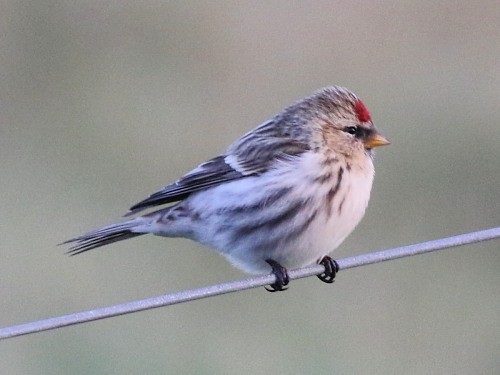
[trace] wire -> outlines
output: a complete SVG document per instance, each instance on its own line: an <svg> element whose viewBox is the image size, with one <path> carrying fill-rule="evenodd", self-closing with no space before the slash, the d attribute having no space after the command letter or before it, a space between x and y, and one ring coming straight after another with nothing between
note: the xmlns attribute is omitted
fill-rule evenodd
<svg viewBox="0 0 500 375"><path fill-rule="evenodd" d="M131 313L186 302L218 295L250 289L275 283L275 276L271 274L247 279L209 286L126 303L47 319L4 328L0 328L0 340L59 328ZM337 260L340 270L352 268L434 251L493 239L500 237L500 227L488 229L406 246ZM309 267L289 271L289 279L298 279L320 274L325 271L324 265L314 265Z"/></svg>

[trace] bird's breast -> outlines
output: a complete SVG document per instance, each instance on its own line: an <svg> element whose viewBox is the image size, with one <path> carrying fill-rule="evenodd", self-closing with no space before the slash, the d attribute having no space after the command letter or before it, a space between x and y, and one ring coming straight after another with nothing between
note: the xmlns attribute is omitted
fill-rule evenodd
<svg viewBox="0 0 500 375"><path fill-rule="evenodd" d="M373 166L370 159L369 164L362 166L352 166L340 159L332 158L326 159L315 153L308 153L294 159L281 162L268 172L258 176L253 176L230 182L200 193L189 199L190 206L197 207L197 230L193 239L210 246L227 256L237 266L249 272L263 272L269 268L266 259L274 259L289 268L303 266L314 262L337 247L361 220L368 202L373 178Z"/></svg>

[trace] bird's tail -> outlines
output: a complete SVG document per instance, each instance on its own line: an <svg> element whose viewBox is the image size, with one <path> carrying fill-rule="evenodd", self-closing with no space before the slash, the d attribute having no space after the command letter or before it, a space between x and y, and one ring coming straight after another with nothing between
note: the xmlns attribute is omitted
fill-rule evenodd
<svg viewBox="0 0 500 375"><path fill-rule="evenodd" d="M66 241L61 244L74 243L67 253L71 255L79 254L87 251L96 248L115 242L142 235L149 232L144 227L148 225L144 217L140 217L124 222L110 225L95 231L92 231Z"/></svg>

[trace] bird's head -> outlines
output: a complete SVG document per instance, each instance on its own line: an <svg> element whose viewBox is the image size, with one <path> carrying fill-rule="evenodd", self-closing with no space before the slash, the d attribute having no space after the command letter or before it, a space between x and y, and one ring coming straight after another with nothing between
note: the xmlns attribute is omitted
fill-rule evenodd
<svg viewBox="0 0 500 375"><path fill-rule="evenodd" d="M312 150L319 151L326 149L349 158L361 156L365 154L371 155L371 150L375 147L386 145L390 143L386 138L379 133L374 124L368 110L362 101L356 95L344 88L335 86L322 89L311 96L300 101L290 108L296 114L295 118L301 118L300 124L303 131L308 134L308 140Z"/></svg>

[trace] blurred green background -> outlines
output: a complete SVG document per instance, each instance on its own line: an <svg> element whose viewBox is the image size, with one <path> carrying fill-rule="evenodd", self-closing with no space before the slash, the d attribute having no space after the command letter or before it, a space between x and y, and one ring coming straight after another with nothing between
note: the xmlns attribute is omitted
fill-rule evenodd
<svg viewBox="0 0 500 375"><path fill-rule="evenodd" d="M361 225L334 255L339 258L500 225L500 127L498 116L500 97L500 6L498 1L403 1L343 2L323 1L217 2L4 0L0 2L0 229L0 323L1 327L247 277L219 256L190 241L149 236L109 246L78 257L67 257L57 242L117 220L130 206L202 162L222 152L228 144L292 102L326 85L337 84L350 88L364 100L380 130L394 143L377 151L377 173L370 207ZM0 343L1 374L230 374L283 373L298 374L500 374L500 241L494 241L342 272L334 286L321 283L316 278L294 281L287 293L266 293L263 288L8 340Z"/></svg>

